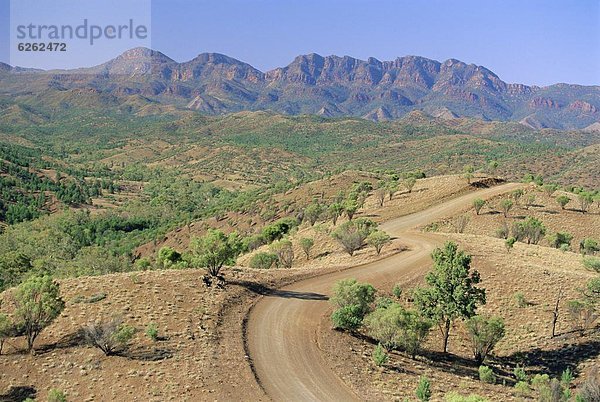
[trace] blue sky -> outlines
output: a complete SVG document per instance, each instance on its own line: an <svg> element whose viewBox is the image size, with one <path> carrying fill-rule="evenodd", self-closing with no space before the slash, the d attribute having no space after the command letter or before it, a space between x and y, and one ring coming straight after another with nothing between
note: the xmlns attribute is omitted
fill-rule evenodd
<svg viewBox="0 0 600 402"><path fill-rule="evenodd" d="M152 47L179 61L189 60L201 52L220 52L249 63L263 71L288 64L296 55L310 53L348 55L364 59L372 56L384 61L407 55L418 55L440 60L454 58L488 67L506 81L542 85L560 82L600 85L600 0L557 1L553 0L499 0L495 1L453 0L320 0L288 1L280 0L152 0ZM69 55L69 67L97 64L119 54L128 44L120 43L111 47ZM1 29L0 60L8 62L8 0L0 0L0 25ZM92 17L107 21L119 14L119 7L107 6L105 10L95 10ZM33 6L28 16L33 21L44 18L44 10ZM71 0L84 5L86 0ZM70 9L64 11L68 17Z"/></svg>

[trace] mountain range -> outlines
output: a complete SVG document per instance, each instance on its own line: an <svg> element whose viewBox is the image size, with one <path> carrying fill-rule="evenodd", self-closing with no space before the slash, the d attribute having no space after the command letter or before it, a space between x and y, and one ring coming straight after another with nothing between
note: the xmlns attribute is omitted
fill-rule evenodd
<svg viewBox="0 0 600 402"><path fill-rule="evenodd" d="M145 106L187 108L207 114L222 114L241 111L268 110L289 115L315 114L327 117L355 116L377 121L393 120L417 110L438 118L472 117L484 120L515 121L536 129L548 128L596 130L600 119L600 86L557 84L543 87L506 83L487 68L451 59L441 62L417 56L400 57L392 61L382 61L372 58L361 60L352 57L324 56L312 54L298 56L289 65L266 72L262 72L248 64L222 54L204 53L187 62L179 63L158 51L136 47L103 64L88 68L46 71L26 69L0 64L0 97L22 104L34 103L63 108L75 105L132 105L133 109Z"/></svg>

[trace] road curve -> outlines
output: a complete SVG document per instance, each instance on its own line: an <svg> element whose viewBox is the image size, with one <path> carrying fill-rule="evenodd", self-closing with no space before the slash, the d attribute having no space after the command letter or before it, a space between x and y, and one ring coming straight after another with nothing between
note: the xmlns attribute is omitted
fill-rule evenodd
<svg viewBox="0 0 600 402"><path fill-rule="evenodd" d="M391 235L401 238L410 250L372 263L365 264L342 271L311 278L280 289L272 295L265 296L251 309L246 328L246 342L257 380L269 398L278 401L345 401L362 400L330 370L319 349L317 341L317 333L322 316L331 308L326 300L334 283L341 279L351 277L377 285L397 282L400 274L406 279L420 275L430 264L430 252L441 243L441 236L414 230L415 226L421 226L453 213L466 205L470 205L475 198L487 198L516 188L520 185L511 183L473 192L447 201L419 212L385 222L380 227Z"/></svg>

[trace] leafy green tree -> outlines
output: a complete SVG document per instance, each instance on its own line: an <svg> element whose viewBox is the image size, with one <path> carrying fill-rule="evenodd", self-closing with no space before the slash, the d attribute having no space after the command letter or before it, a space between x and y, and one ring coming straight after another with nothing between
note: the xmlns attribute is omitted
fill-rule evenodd
<svg viewBox="0 0 600 402"><path fill-rule="evenodd" d="M377 229L372 231L369 235L366 240L367 244L373 247L376 251L378 256L380 254L383 247L391 242L391 238L388 234L383 231Z"/></svg>
<svg viewBox="0 0 600 402"><path fill-rule="evenodd" d="M558 195L560 196L556 197L556 201L563 210L564 210L566 206L571 200L568 196L564 195Z"/></svg>
<svg viewBox="0 0 600 402"><path fill-rule="evenodd" d="M336 203L331 204L328 209L329 215L332 220L333 225L335 226L339 217L344 213L345 209L344 210L344 205L338 202L334 202Z"/></svg>
<svg viewBox="0 0 600 402"><path fill-rule="evenodd" d="M33 267L30 258L22 252L12 250L0 255L0 291L19 284L23 278Z"/></svg>
<svg viewBox="0 0 600 402"><path fill-rule="evenodd" d="M474 358L477 364L481 365L485 359L495 346L505 335L505 328L503 319L499 317L487 317L476 315L466 321L466 326L468 334L468 338L471 344Z"/></svg>
<svg viewBox="0 0 600 402"><path fill-rule="evenodd" d="M509 199L505 199L500 202L500 207L502 211L505 218L509 216L508 215L509 212L512 208L514 204L512 203L514 202Z"/></svg>
<svg viewBox="0 0 600 402"><path fill-rule="evenodd" d="M22 328L26 338L28 351L32 351L36 339L41 332L57 318L64 308L65 304L60 295L59 284L53 280L50 276L32 276L16 288L14 296L15 304L15 320L20 328Z"/></svg>
<svg viewBox="0 0 600 402"><path fill-rule="evenodd" d="M280 239L287 234L294 228L298 226L298 220L294 218L289 217L285 218L282 218L271 224L263 228L262 235L266 243L269 244L274 241Z"/></svg>
<svg viewBox="0 0 600 402"><path fill-rule="evenodd" d="M540 240L544 237L546 233L546 229L542 222L538 219L533 217L528 217L524 221L516 223L515 228L518 233L513 233L517 239L521 238L527 241L528 244L538 244Z"/></svg>
<svg viewBox="0 0 600 402"><path fill-rule="evenodd" d="M499 164L497 161L493 160L488 163L488 172L491 174L495 174L499 166Z"/></svg>
<svg viewBox="0 0 600 402"><path fill-rule="evenodd" d="M209 229L208 233L204 237L192 239L190 246L200 266L207 268L209 276L218 276L222 267L226 264L234 264L236 257L241 253L241 242L238 235L234 232L227 236L220 230Z"/></svg>
<svg viewBox="0 0 600 402"><path fill-rule="evenodd" d="M349 220L351 221L359 208L359 205L357 201L353 200L347 200L344 205L344 211L346 214Z"/></svg>
<svg viewBox="0 0 600 402"><path fill-rule="evenodd" d="M480 282L480 274L476 271L471 271L471 256L459 250L457 244L448 241L443 248L438 248L433 251L432 256L434 263L433 269L426 277L428 287L416 289L414 294L415 302L423 316L437 322L443 338L443 351L447 352L449 335L452 322L457 319L467 319L475 315L478 304L485 304L485 290L474 286Z"/></svg>
<svg viewBox="0 0 600 402"><path fill-rule="evenodd" d="M332 295L329 301L337 308L332 315L332 320L335 328L350 330L354 330L361 326L364 316L371 311L371 306L375 299L376 290L372 285L365 283L360 283L353 279L345 279L337 282L334 286Z"/></svg>
<svg viewBox="0 0 600 402"><path fill-rule="evenodd" d="M300 241L300 245L306 256L306 259L309 260L310 258L310 251L314 245L315 243L313 238L301 238Z"/></svg>
<svg viewBox="0 0 600 402"><path fill-rule="evenodd" d="M580 241L579 250L583 255L595 254L596 252L600 251L600 247L598 241L592 238L585 238Z"/></svg>
<svg viewBox="0 0 600 402"><path fill-rule="evenodd" d="M392 200L394 195L399 189L399 184L396 180L392 180L387 183L387 190L390 202Z"/></svg>
<svg viewBox="0 0 600 402"><path fill-rule="evenodd" d="M16 335L16 329L15 325L7 315L0 313L0 356L2 353L3 347L6 339L10 338Z"/></svg>
<svg viewBox="0 0 600 402"><path fill-rule="evenodd" d="M485 200L481 199L482 198L478 198L473 201L473 205L475 209L477 215L479 215L481 210L485 204L486 203Z"/></svg>
<svg viewBox="0 0 600 402"><path fill-rule="evenodd" d="M470 184L474 176L474 171L475 171L474 167L470 165L466 165L463 169L463 176L467 181L468 184Z"/></svg>
<svg viewBox="0 0 600 402"><path fill-rule="evenodd" d="M322 204L315 202L313 202L306 207L304 211L304 216L309 222L311 226L315 226L314 225L320 218L325 210L325 208Z"/></svg>

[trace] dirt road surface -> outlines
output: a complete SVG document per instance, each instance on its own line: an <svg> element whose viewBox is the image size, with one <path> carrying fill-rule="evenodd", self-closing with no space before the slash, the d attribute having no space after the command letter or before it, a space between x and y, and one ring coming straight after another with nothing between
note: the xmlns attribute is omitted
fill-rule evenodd
<svg viewBox="0 0 600 402"><path fill-rule="evenodd" d="M247 346L256 377L268 398L278 401L351 401L361 399L332 372L322 355L318 343L318 332L325 329L320 328L321 317L332 309L327 300L335 281L349 277L378 286L395 283L401 275L405 280L422 275L431 265L430 254L433 249L443 243L443 236L419 232L415 228L449 215L472 203L473 199L491 197L517 188L522 185L509 183L491 188L480 190L458 197L422 211L386 222L379 227L394 237L399 237L409 250L379 261L295 283L261 299L250 311L246 333Z"/></svg>

